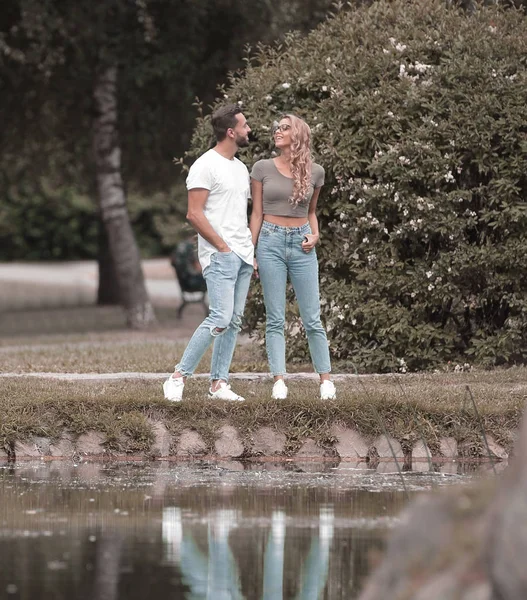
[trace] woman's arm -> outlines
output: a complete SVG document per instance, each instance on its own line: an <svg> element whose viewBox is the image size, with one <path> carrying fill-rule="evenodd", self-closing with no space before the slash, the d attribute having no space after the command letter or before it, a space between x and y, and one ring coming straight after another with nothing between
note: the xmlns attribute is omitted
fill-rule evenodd
<svg viewBox="0 0 527 600"><path fill-rule="evenodd" d="M259 235L263 220L263 186L261 182L251 178L252 211L250 221L250 229L254 246L256 247Z"/></svg>
<svg viewBox="0 0 527 600"><path fill-rule="evenodd" d="M321 188L319 187L315 188L308 209L308 219L312 233L306 235L307 241L302 241L302 249L306 252L311 251L319 241L319 229L316 211L317 203Z"/></svg>

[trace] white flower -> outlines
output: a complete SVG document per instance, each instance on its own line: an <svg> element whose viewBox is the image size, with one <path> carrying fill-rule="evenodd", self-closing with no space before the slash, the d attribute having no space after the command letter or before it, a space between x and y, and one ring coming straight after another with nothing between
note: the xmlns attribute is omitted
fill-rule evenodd
<svg viewBox="0 0 527 600"><path fill-rule="evenodd" d="M362 243L366 244L369 243L369 238L367 237L365 237L362 239Z"/></svg>
<svg viewBox="0 0 527 600"><path fill-rule="evenodd" d="M397 43L395 46L396 50L400 52L403 52L407 47L406 45L401 43Z"/></svg>
<svg viewBox="0 0 527 600"><path fill-rule="evenodd" d="M455 179L451 171L448 171L444 176L445 181L450 182L454 182L455 180Z"/></svg>
<svg viewBox="0 0 527 600"><path fill-rule="evenodd" d="M404 64L400 64L399 71L399 76L402 77L406 75L406 67Z"/></svg>
<svg viewBox="0 0 527 600"><path fill-rule="evenodd" d="M356 325L357 322L355 318L354 317L351 321L351 323L353 326Z"/></svg>
<svg viewBox="0 0 527 600"><path fill-rule="evenodd" d="M291 86L291 84L287 82L283 82L281 87L284 89L289 89Z"/></svg>
<svg viewBox="0 0 527 600"><path fill-rule="evenodd" d="M240 105L240 108L243 104L243 101L241 100L240 99L237 103L239 107Z"/></svg>
<svg viewBox="0 0 527 600"><path fill-rule="evenodd" d="M495 33L497 29L496 28L496 27L491 25L489 26L489 30L491 33Z"/></svg>
<svg viewBox="0 0 527 600"><path fill-rule="evenodd" d="M388 50L389 49L383 48L383 52L384 54L388 54L391 52Z"/></svg>
<svg viewBox="0 0 527 600"><path fill-rule="evenodd" d="M340 218L340 220L344 220L346 216L344 212L341 212L339 216Z"/></svg>
<svg viewBox="0 0 527 600"><path fill-rule="evenodd" d="M429 284L428 286L428 290L431 291L433 290L435 286L433 284Z"/></svg>
<svg viewBox="0 0 527 600"><path fill-rule="evenodd" d="M321 87L323 88L321 88L323 92L327 92L328 88L325 84L324 86Z"/></svg>
<svg viewBox="0 0 527 600"><path fill-rule="evenodd" d="M433 274L433 272L432 271L428 271L427 273L426 271L426 276L427 278L431 278Z"/></svg>
<svg viewBox="0 0 527 600"><path fill-rule="evenodd" d="M387 117L388 116L393 118L394 117L394 113L392 111L388 111L387 113Z"/></svg>
<svg viewBox="0 0 527 600"><path fill-rule="evenodd" d="M327 68L326 71L327 74L331 74L331 69Z"/></svg>
<svg viewBox="0 0 527 600"><path fill-rule="evenodd" d="M414 64L414 68L417 72L422 73L426 72L425 71L431 67L431 65L423 63L417 62Z"/></svg>
<svg viewBox="0 0 527 600"><path fill-rule="evenodd" d="M410 159L405 156L399 156L399 160L401 163L402 164L410 164Z"/></svg>
<svg viewBox="0 0 527 600"><path fill-rule="evenodd" d="M267 102L268 102L272 101L272 96L268 94L265 98Z"/></svg>

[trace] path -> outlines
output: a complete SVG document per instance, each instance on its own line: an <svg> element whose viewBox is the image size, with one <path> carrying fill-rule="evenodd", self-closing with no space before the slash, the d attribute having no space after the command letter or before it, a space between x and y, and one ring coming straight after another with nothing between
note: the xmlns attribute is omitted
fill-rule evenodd
<svg viewBox="0 0 527 600"><path fill-rule="evenodd" d="M0 307L41 307L44 300L46 306L60 305L71 295L76 303L93 304L96 298L98 281L98 267L96 261L72 261L53 263L42 262L28 263L17 262L11 263L0 263ZM164 304L177 305L181 296L181 292L168 258L142 260L143 270L149 295L154 304Z"/></svg>
<svg viewBox="0 0 527 600"><path fill-rule="evenodd" d="M0 378L19 378L32 377L54 379L70 381L85 380L124 380L135 379L162 380L168 377L172 373L119 372L121 373L70 373L48 372L28 372L26 373L0 373ZM255 381L271 379L271 374L264 372L243 372L239 373L232 373L228 376L233 379ZM375 377L385 377L388 375L366 375L344 374L335 374L331 377L336 381L355 379L362 377L368 378ZM314 373L291 373L287 375L287 380L318 380L318 375ZM210 378L210 373L199 373L192 376L194 378Z"/></svg>

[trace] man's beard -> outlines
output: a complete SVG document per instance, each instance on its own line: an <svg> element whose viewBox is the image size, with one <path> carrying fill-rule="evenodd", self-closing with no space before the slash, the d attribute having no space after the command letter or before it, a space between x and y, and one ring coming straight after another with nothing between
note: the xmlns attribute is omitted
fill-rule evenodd
<svg viewBox="0 0 527 600"><path fill-rule="evenodd" d="M249 143L248 137L237 136L236 141L235 139L236 145L240 148L248 147Z"/></svg>

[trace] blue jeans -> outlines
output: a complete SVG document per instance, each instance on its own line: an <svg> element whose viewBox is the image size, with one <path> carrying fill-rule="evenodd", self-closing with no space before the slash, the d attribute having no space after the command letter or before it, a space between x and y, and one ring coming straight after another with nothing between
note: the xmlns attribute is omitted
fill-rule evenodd
<svg viewBox="0 0 527 600"><path fill-rule="evenodd" d="M240 329L244 308L253 270L253 266L246 263L232 251L227 253L216 252L211 257L210 265L204 270L203 275L206 281L209 300L209 314L194 333L187 346L179 364L174 368L184 376L191 376L197 367L203 355L214 340L211 368L211 380L223 380L228 381L229 370L235 347L237 335Z"/></svg>
<svg viewBox="0 0 527 600"><path fill-rule="evenodd" d="M298 303L300 314L307 336L312 362L317 373L328 373L332 370L326 333L320 319L320 307L317 254L314 248L308 254L302 250L301 244L306 233L312 233L309 224L298 227L282 227L264 221L260 233L256 253L260 277L263 289L266 312L266 347L271 372L274 376L286 374L284 330L286 303L286 287L288 275L293 286Z"/></svg>

